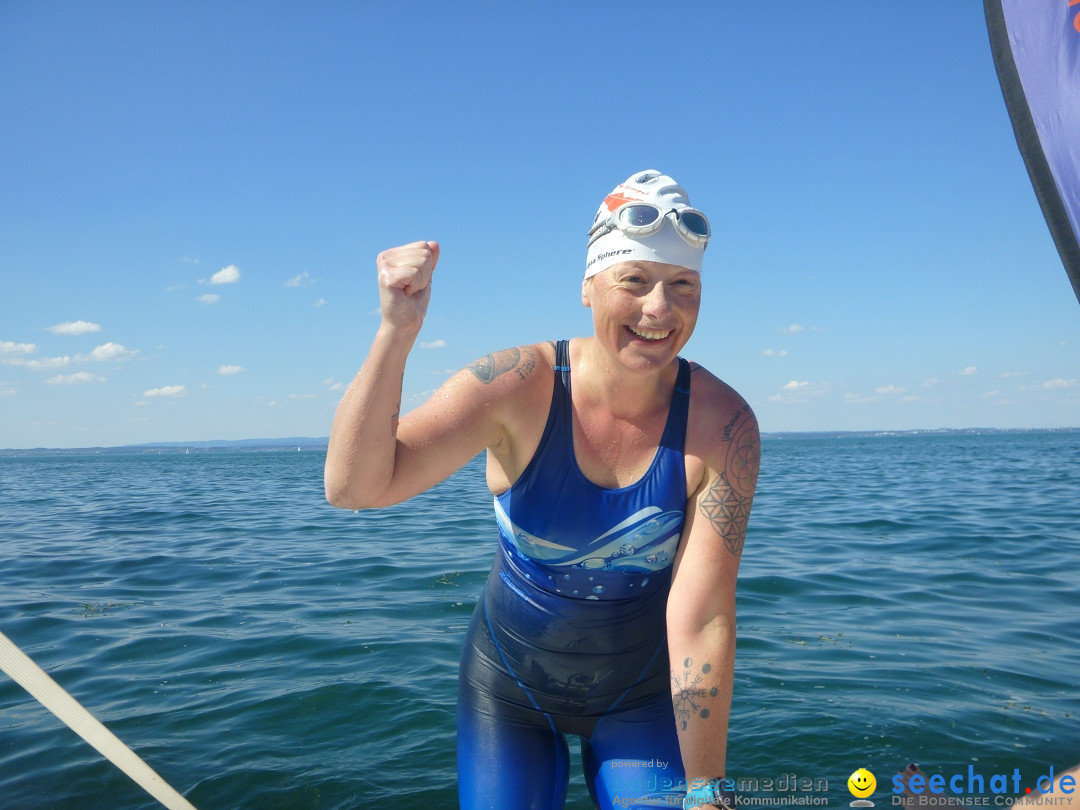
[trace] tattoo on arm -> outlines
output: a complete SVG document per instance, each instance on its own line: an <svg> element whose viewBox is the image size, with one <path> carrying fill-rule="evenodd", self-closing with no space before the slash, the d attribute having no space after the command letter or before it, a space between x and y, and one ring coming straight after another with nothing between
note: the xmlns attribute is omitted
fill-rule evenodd
<svg viewBox="0 0 1080 810"><path fill-rule="evenodd" d="M391 418L391 437L396 438L398 430L401 405L401 400L400 395L394 412ZM399 387L399 395L404 383L404 374L402 374L402 378Z"/></svg>
<svg viewBox="0 0 1080 810"><path fill-rule="evenodd" d="M760 440L756 424L750 415L749 408L740 408L724 428L724 436L728 443L724 470L717 475L700 501L699 510L721 537L729 551L736 556L741 554L745 541L745 535L757 479L760 460Z"/></svg>
<svg viewBox="0 0 1080 810"><path fill-rule="evenodd" d="M745 540L745 533L753 496L742 496L729 484L725 473L720 473L714 481L700 502L699 511L710 523L716 533L720 535L729 551L736 556L741 554Z"/></svg>
<svg viewBox="0 0 1080 810"><path fill-rule="evenodd" d="M749 407L738 409L724 430L724 436L728 443L725 467L729 474L729 482L744 496L752 497L755 490L760 462L760 438L756 422L751 413Z"/></svg>
<svg viewBox="0 0 1080 810"><path fill-rule="evenodd" d="M513 348L490 354L466 366L483 384L489 384L502 374L513 372L523 381L534 369L536 364L536 353L530 346L522 349Z"/></svg>
<svg viewBox="0 0 1080 810"><path fill-rule="evenodd" d="M690 657L683 660L682 675L674 667L671 671L671 688L674 712L681 731L685 730L691 717L709 718L710 709L700 704L705 703L705 698L715 698L719 692L718 687L705 688L702 683L713 668L707 662L697 669Z"/></svg>

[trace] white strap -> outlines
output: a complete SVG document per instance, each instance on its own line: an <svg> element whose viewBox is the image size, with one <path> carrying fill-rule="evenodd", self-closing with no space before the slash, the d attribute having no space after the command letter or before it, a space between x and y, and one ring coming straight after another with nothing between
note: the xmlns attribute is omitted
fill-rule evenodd
<svg viewBox="0 0 1080 810"><path fill-rule="evenodd" d="M189 802L168 784L127 746L103 725L4 635L0 632L0 668L68 726L169 810L196 810Z"/></svg>

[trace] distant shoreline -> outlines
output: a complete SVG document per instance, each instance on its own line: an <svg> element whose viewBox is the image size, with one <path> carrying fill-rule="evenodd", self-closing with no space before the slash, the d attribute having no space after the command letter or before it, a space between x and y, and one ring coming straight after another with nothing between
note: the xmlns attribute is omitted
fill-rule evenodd
<svg viewBox="0 0 1080 810"><path fill-rule="evenodd" d="M0 448L0 457L79 455L131 455L212 453L231 452L299 452L326 451L329 437L292 437L277 439L262 439L160 442L129 445L68 448ZM1080 427L1005 429L997 428L961 428L906 430L830 431L800 431L763 433L762 438L767 441L801 439L872 438L886 437L1007 434L1056 433L1080 432Z"/></svg>
<svg viewBox="0 0 1080 810"><path fill-rule="evenodd" d="M163 442L115 446L103 446L72 448L0 448L0 457L40 455L130 455L214 453L229 452L294 452L325 451L329 438L292 437L279 439L218 440L204 441Z"/></svg>

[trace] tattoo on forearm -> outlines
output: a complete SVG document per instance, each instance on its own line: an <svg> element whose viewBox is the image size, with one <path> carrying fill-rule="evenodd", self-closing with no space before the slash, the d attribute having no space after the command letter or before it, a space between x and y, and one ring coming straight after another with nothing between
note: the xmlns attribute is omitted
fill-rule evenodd
<svg viewBox="0 0 1080 810"><path fill-rule="evenodd" d="M396 438L398 430L401 405L401 400L400 395L394 412L391 418L391 437ZM399 393L404 386L404 372L399 385Z"/></svg>
<svg viewBox="0 0 1080 810"><path fill-rule="evenodd" d="M534 370L536 363L535 351L530 346L523 349L512 348L488 355L466 366L482 383L489 384L502 374L515 372L522 381Z"/></svg>
<svg viewBox="0 0 1080 810"><path fill-rule="evenodd" d="M671 688L674 712L681 730L685 730L690 719L695 716L706 720L710 715L710 709L702 705L706 698L715 698L720 693L717 687L706 688L701 684L712 669L711 664L705 663L699 668L695 668L691 657L683 660L683 672L681 676L677 670L671 669Z"/></svg>

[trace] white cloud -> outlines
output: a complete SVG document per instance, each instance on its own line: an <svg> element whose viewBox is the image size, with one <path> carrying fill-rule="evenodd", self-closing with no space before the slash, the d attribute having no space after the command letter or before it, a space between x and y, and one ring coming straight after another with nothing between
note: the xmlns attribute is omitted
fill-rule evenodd
<svg viewBox="0 0 1080 810"><path fill-rule="evenodd" d="M35 344L27 343L16 343L8 341L0 341L0 362L11 364L21 364L24 362L22 358L26 355L37 353L38 348Z"/></svg>
<svg viewBox="0 0 1080 810"><path fill-rule="evenodd" d="M906 388L898 387L891 385L876 387L875 392L880 395L893 395L905 393L907 389Z"/></svg>
<svg viewBox="0 0 1080 810"><path fill-rule="evenodd" d="M226 376L238 374L244 372L245 370L242 366L222 364L219 368L217 372L219 375Z"/></svg>
<svg viewBox="0 0 1080 810"><path fill-rule="evenodd" d="M335 391L344 390L346 386L343 382L339 381L332 377L322 380L322 384L330 390Z"/></svg>
<svg viewBox="0 0 1080 810"><path fill-rule="evenodd" d="M806 328L798 324L793 324L786 327L782 327L777 330L779 334L795 334L803 332Z"/></svg>
<svg viewBox="0 0 1080 810"><path fill-rule="evenodd" d="M205 294L193 299L207 305L217 304L220 300L220 295L214 294Z"/></svg>
<svg viewBox="0 0 1080 810"><path fill-rule="evenodd" d="M1010 379L1020 377L1028 376L1028 372L1005 372L1000 375L1001 379Z"/></svg>
<svg viewBox="0 0 1080 810"><path fill-rule="evenodd" d="M1080 380L1074 379L1067 379L1057 378L1059 379L1048 380L1041 385L1045 389L1062 389L1075 387L1080 384Z"/></svg>
<svg viewBox="0 0 1080 810"><path fill-rule="evenodd" d="M417 393L413 393L406 396L404 404L411 406L419 405L430 399L435 392L434 388Z"/></svg>
<svg viewBox="0 0 1080 810"><path fill-rule="evenodd" d="M788 356L788 352L785 350L775 350L770 348L765 350L761 354L762 356L771 357L784 357Z"/></svg>
<svg viewBox="0 0 1080 810"><path fill-rule="evenodd" d="M87 372L78 372L67 375L59 375L45 381L49 384L79 384L101 382L106 382L104 377Z"/></svg>
<svg viewBox="0 0 1080 810"><path fill-rule="evenodd" d="M44 370L67 367L71 362L71 358L66 355L61 357L47 358L40 360L34 360L18 362L16 363L32 370Z"/></svg>
<svg viewBox="0 0 1080 810"><path fill-rule="evenodd" d="M430 342L421 342L418 346L422 349L438 349L447 347L446 341L442 339L438 339Z"/></svg>
<svg viewBox="0 0 1080 810"><path fill-rule="evenodd" d="M922 387L929 388L934 386L940 383L940 379L936 377L933 377L928 379L922 383Z"/></svg>
<svg viewBox="0 0 1080 810"><path fill-rule="evenodd" d="M80 321L67 322L48 327L48 331L58 334L67 335L78 335L102 331L102 327L94 322Z"/></svg>
<svg viewBox="0 0 1080 810"><path fill-rule="evenodd" d="M149 398L154 397L169 398L182 396L186 394L186 387L183 385L171 385L147 390L142 395Z"/></svg>
<svg viewBox="0 0 1080 810"><path fill-rule="evenodd" d="M316 398L314 394L290 394L288 399L297 400L304 400Z"/></svg>
<svg viewBox="0 0 1080 810"><path fill-rule="evenodd" d="M800 403L808 401L810 397L821 396L829 392L831 386L827 383L812 383L808 381L792 380L783 386L780 393L772 395L768 399L773 402L788 403Z"/></svg>
<svg viewBox="0 0 1080 810"><path fill-rule="evenodd" d="M230 284L239 282L241 274L239 269L234 265L230 265L223 268L210 277L209 283L213 285Z"/></svg>
<svg viewBox="0 0 1080 810"><path fill-rule="evenodd" d="M80 354L75 357L76 362L104 362L130 359L138 352L128 349L120 344L109 342L97 347L88 354Z"/></svg>
<svg viewBox="0 0 1080 810"><path fill-rule="evenodd" d="M298 275L291 278L285 283L285 287L297 287L308 286L314 283L307 271L303 271Z"/></svg>
<svg viewBox="0 0 1080 810"><path fill-rule="evenodd" d="M312 305L315 307L320 307L325 306L327 302L325 298L320 298Z"/></svg>
<svg viewBox="0 0 1080 810"><path fill-rule="evenodd" d="M4 382L0 382L0 396L13 396L18 394L20 392L16 389L10 386Z"/></svg>
<svg viewBox="0 0 1080 810"><path fill-rule="evenodd" d="M957 373L962 376L973 376L978 374L977 368L974 366L969 366Z"/></svg>

